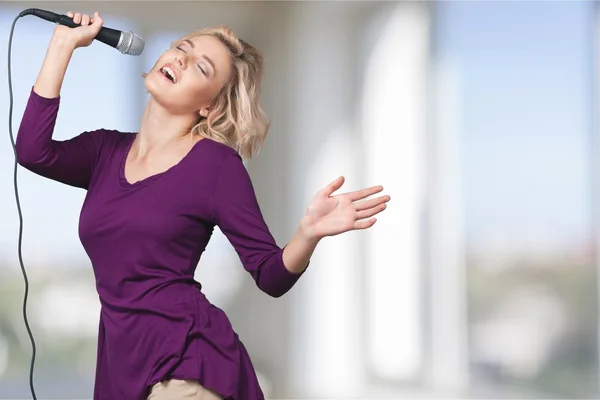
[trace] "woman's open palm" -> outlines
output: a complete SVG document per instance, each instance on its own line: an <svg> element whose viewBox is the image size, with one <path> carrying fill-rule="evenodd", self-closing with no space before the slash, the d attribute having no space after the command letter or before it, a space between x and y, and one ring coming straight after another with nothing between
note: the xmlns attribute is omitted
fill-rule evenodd
<svg viewBox="0 0 600 400"><path fill-rule="evenodd" d="M337 179L318 192L311 201L307 209L306 219L313 235L318 238L337 235L344 232L352 230L366 229L374 225L376 221L375 215L386 209L386 203L390 200L390 196L386 195L366 200L366 198L382 191L383 186L375 186L352 192L334 195L333 193L341 188L345 180L343 176Z"/></svg>

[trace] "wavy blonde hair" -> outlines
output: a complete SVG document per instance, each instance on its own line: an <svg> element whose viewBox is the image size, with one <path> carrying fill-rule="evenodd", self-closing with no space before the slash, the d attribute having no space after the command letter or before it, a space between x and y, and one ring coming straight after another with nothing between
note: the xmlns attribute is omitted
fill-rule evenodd
<svg viewBox="0 0 600 400"><path fill-rule="evenodd" d="M211 110L206 118L200 117L196 125L191 129L190 134L211 139L224 144L234 149L244 158L248 159L257 154L260 150L266 138L270 123L266 114L262 108L260 100L263 65L263 58L261 53L255 48L237 37L232 30L223 25L215 27L202 29L189 33L171 44L172 48L183 40L203 35L215 37L227 47L231 56L232 72L229 80L214 98Z"/></svg>

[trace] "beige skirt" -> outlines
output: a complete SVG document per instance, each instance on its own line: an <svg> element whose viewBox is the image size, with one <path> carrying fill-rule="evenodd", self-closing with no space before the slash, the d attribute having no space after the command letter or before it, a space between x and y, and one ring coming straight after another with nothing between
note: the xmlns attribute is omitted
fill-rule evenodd
<svg viewBox="0 0 600 400"><path fill-rule="evenodd" d="M178 400L183 399L206 400L221 400L221 397L211 390L207 389L200 385L198 381L192 380L181 380L173 379L167 381L159 382L153 386L147 400Z"/></svg>

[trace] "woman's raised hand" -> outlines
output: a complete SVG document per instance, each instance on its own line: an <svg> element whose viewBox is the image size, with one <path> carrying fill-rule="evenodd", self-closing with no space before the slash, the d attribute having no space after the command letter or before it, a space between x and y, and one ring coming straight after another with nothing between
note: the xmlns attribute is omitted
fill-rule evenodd
<svg viewBox="0 0 600 400"><path fill-rule="evenodd" d="M81 47L86 47L90 45L101 29L103 21L98 12L94 13L93 18L86 14L68 12L66 15L73 19L73 22L82 26L72 28L62 25L57 25L54 31L54 35L55 37L65 41L75 49Z"/></svg>

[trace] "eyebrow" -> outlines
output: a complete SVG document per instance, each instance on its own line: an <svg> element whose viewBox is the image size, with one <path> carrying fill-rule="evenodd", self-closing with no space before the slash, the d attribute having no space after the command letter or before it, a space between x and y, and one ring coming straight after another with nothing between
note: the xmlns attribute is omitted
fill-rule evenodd
<svg viewBox="0 0 600 400"><path fill-rule="evenodd" d="M211 66L214 71L217 71L213 62L208 56L204 55L202 55L202 59L203 57ZM187 39L182 40L187 43L191 48L195 48L195 45L191 40Z"/></svg>

